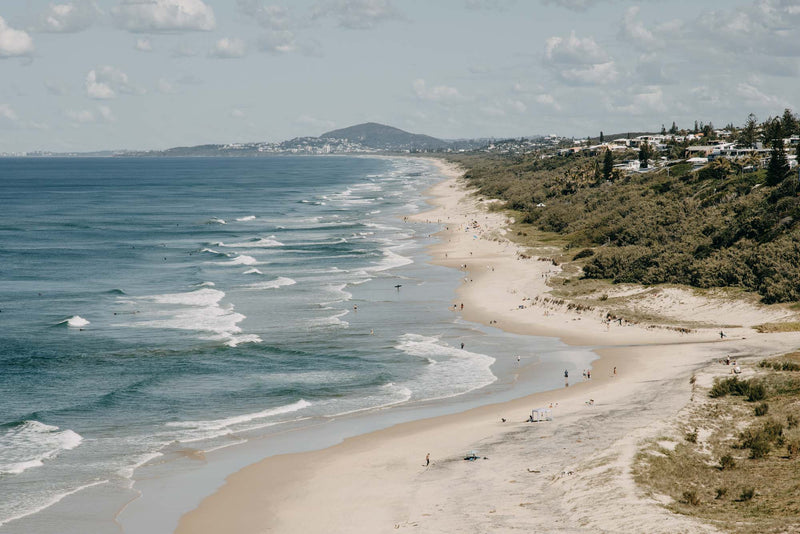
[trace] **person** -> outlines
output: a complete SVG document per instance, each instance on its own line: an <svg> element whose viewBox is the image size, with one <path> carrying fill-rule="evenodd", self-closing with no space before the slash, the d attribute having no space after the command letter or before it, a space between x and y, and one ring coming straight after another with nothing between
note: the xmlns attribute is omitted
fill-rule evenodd
<svg viewBox="0 0 800 534"><path fill-rule="evenodd" d="M721 330L719 333L720 337L720 339L723 339L725 336L724 331Z"/></svg>
<svg viewBox="0 0 800 534"><path fill-rule="evenodd" d="M461 342L460 347L463 351L465 345L463 344L465 343Z"/></svg>
<svg viewBox="0 0 800 534"><path fill-rule="evenodd" d="M430 453L427 453L426 456L426 467L429 466L430 462Z"/></svg>
<svg viewBox="0 0 800 534"><path fill-rule="evenodd" d="M587 379L591 379L591 370L587 370Z"/></svg>
<svg viewBox="0 0 800 534"><path fill-rule="evenodd" d="M618 367L614 366L613 371L613 376L615 377L617 374L617 368Z"/></svg>
<svg viewBox="0 0 800 534"><path fill-rule="evenodd" d="M518 367L520 364L521 358L518 354L517 356L517 363Z"/></svg>
<svg viewBox="0 0 800 534"><path fill-rule="evenodd" d="M462 310L464 309L464 305L465 304L461 303L460 308Z"/></svg>

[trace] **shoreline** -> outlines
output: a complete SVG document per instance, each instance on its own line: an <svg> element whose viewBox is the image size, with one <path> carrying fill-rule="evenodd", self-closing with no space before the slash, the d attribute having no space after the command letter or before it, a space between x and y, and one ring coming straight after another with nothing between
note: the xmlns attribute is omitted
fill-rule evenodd
<svg viewBox="0 0 800 534"><path fill-rule="evenodd" d="M506 215L487 211L458 182L459 172L451 165L435 160L446 179L425 192L434 208L408 219L443 223L446 228L437 234L441 242L431 248L432 264L462 269L465 278L452 302L465 319L514 333L558 337L570 345L593 345L600 358L592 362L592 379L558 389L470 409L464 412L408 422L350 438L326 449L268 457L229 476L223 486L180 520L177 532L372 532L422 526L424 531L442 532L455 531L478 522L491 532L525 528L553 529L565 520L564 488L581 477L568 476L605 449L591 448L591 442L623 442L660 422L637 416L670 415L688 401L688 376L729 353L780 351L798 343L798 335L754 335L749 328L728 329L728 338L719 341L714 328L688 333L637 326L610 326L594 316L534 305L531 299L549 293L546 282L553 265L533 258L520 259L518 247L505 239ZM637 497L635 506L651 520L655 532L665 523L671 529L693 527L697 532L713 531L689 518L674 516L655 503ZM609 511L607 502L587 519L572 527L623 529L624 513ZM554 421L538 424L523 423L531 409L552 404ZM595 428L594 419L630 412L619 428ZM530 477L535 473L537 491L523 497L524 489L508 478ZM618 482L627 498L636 491L623 469ZM474 448L490 459L464 463L463 454ZM531 447L550 450L546 459L528 459ZM595 435L575 440L585 428L594 429ZM643 404L637 400L652 394L657 389L660 395ZM434 460L430 467L421 466L428 451ZM636 441L620 449L632 454ZM576 454L560 452L573 448Z"/></svg>

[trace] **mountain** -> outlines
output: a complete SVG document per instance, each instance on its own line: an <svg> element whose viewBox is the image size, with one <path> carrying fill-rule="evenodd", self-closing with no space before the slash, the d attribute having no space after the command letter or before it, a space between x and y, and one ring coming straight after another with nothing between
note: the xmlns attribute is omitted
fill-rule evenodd
<svg viewBox="0 0 800 534"><path fill-rule="evenodd" d="M377 149L390 150L422 149L433 150L445 148L449 146L448 142L427 135L415 134L390 126L370 122L332 131L321 134L320 139L346 139L352 142L356 142L366 147Z"/></svg>

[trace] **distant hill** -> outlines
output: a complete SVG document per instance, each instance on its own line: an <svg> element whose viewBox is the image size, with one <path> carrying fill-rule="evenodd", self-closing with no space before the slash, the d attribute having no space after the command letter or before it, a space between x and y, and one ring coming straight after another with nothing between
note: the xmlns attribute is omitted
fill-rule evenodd
<svg viewBox="0 0 800 534"><path fill-rule="evenodd" d="M390 126L370 122L332 131L321 134L320 139L346 139L370 148L390 150L421 149L433 150L449 147L449 142L426 135L415 134Z"/></svg>

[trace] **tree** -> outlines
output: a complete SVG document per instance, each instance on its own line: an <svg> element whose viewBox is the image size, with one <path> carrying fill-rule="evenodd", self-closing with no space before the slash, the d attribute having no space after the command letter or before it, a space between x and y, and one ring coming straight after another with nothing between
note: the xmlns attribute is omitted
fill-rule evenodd
<svg viewBox="0 0 800 534"><path fill-rule="evenodd" d="M678 129L676 124L673 120L672 125L669 131L670 134L674 135L678 133Z"/></svg>
<svg viewBox="0 0 800 534"><path fill-rule="evenodd" d="M661 132L660 132L663 137L664 134L665 136L667 132L665 127L663 123L661 127Z"/></svg>
<svg viewBox="0 0 800 534"><path fill-rule="evenodd" d="M710 123L708 124L703 126L702 129L704 137L704 138L709 139L713 139L715 135L713 124L714 123Z"/></svg>
<svg viewBox="0 0 800 534"><path fill-rule="evenodd" d="M695 134L699 133L699 127L698 122L696 119L694 122L694 132Z"/></svg>
<svg viewBox="0 0 800 534"><path fill-rule="evenodd" d="M757 135L757 117L752 113L750 113L745 124L740 133L739 142L743 145L754 149Z"/></svg>
<svg viewBox="0 0 800 534"><path fill-rule="evenodd" d="M604 134L602 130L600 133L599 140L599 142L600 144L604 143Z"/></svg>
<svg viewBox="0 0 800 534"><path fill-rule="evenodd" d="M782 139L778 138L773 140L770 158L767 168L766 184L774 186L781 183L790 174L790 166L784 148Z"/></svg>
<svg viewBox="0 0 800 534"><path fill-rule="evenodd" d="M654 151L650 144L645 141L640 146L638 158L639 159L641 168L648 168L648 160L652 158L654 154Z"/></svg>
<svg viewBox="0 0 800 534"><path fill-rule="evenodd" d="M614 162L613 156L610 149L606 149L604 156L602 172L603 178L606 180L610 180L612 177Z"/></svg>
<svg viewBox="0 0 800 534"><path fill-rule="evenodd" d="M775 118L769 117L763 126L762 136L765 145L772 146L776 141L781 140L782 143L782 134L783 130L780 118L776 117Z"/></svg>
<svg viewBox="0 0 800 534"><path fill-rule="evenodd" d="M798 123L798 118L792 113L791 109L787 108L784 111L781 121L782 129L782 137L789 137L795 134L800 132L800 129Z"/></svg>

